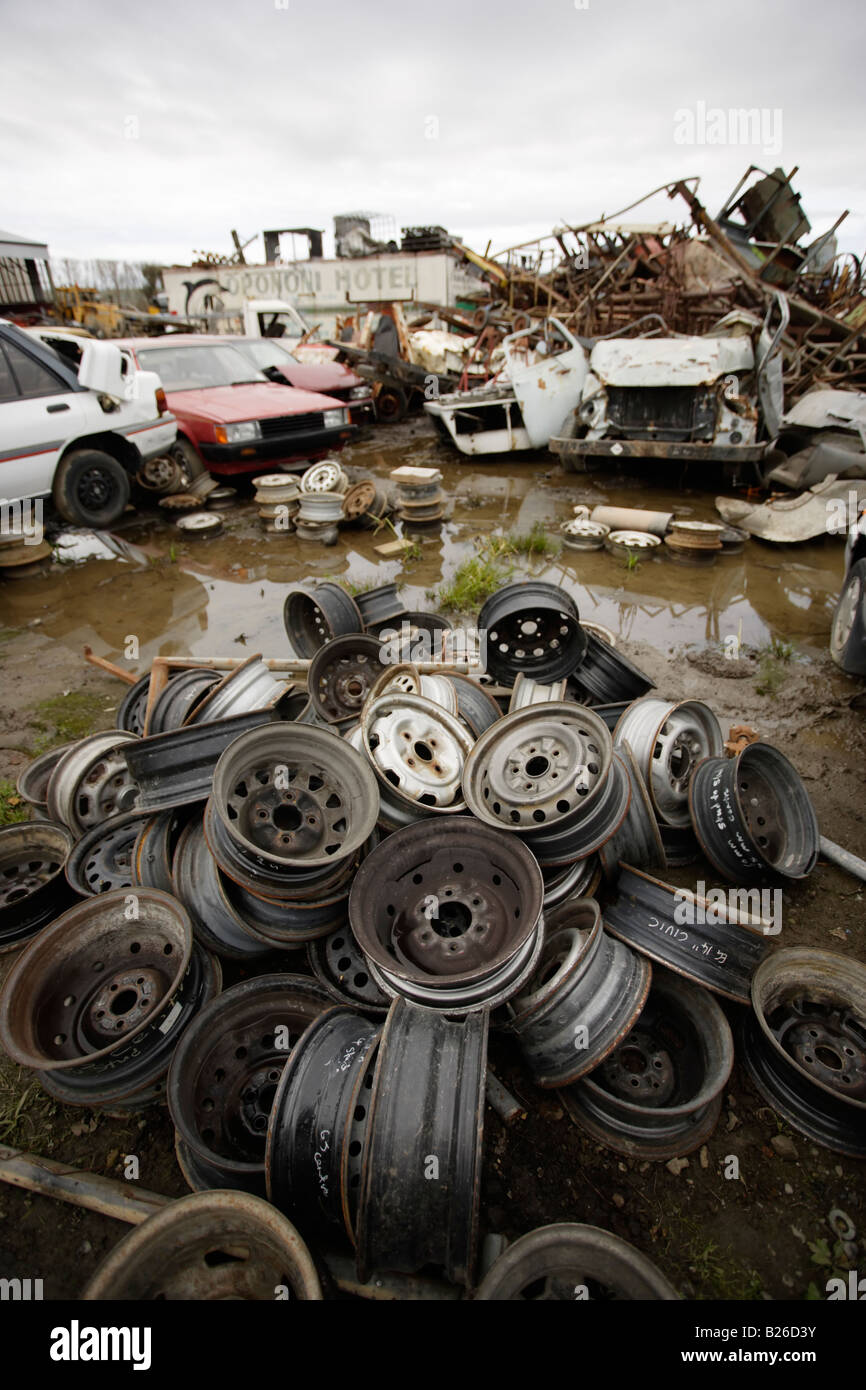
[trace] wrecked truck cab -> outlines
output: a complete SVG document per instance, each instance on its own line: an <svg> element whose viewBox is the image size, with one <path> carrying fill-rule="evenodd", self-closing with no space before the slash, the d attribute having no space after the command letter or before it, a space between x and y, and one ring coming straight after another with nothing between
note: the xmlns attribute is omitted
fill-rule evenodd
<svg viewBox="0 0 866 1390"><path fill-rule="evenodd" d="M596 339L589 353L589 369L580 399L564 432L551 438L550 447L567 471L586 471L595 459L698 460L726 465L735 473L744 465L753 473L767 449L767 436L775 432L782 406L781 339L788 317L780 311L778 326L772 327L773 305L764 322L742 311L734 311L704 335Z"/></svg>
<svg viewBox="0 0 866 1390"><path fill-rule="evenodd" d="M588 370L587 351L557 319L549 318L538 330L517 332L507 336L502 343L505 359L504 368L493 381L472 390L450 393L424 405L442 437L457 447L464 455L483 456L544 448L565 424L581 397Z"/></svg>

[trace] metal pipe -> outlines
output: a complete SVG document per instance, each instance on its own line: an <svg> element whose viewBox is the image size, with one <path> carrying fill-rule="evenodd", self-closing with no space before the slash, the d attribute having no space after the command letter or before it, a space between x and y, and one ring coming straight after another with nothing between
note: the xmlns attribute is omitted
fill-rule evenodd
<svg viewBox="0 0 866 1390"><path fill-rule="evenodd" d="M486 1082L486 1096L488 1102L504 1124L509 1124L519 1118L525 1118L526 1110L498 1079L488 1067Z"/></svg>
<svg viewBox="0 0 866 1390"><path fill-rule="evenodd" d="M170 1203L172 1199L139 1187L136 1183L125 1182L90 1172L78 1170L67 1165L0 1144L0 1180L11 1185L61 1200L136 1226Z"/></svg>
<svg viewBox="0 0 866 1390"><path fill-rule="evenodd" d="M845 870L850 874L866 882L866 861L850 852L823 836L820 836L819 843L820 851L826 859L835 865Z"/></svg>

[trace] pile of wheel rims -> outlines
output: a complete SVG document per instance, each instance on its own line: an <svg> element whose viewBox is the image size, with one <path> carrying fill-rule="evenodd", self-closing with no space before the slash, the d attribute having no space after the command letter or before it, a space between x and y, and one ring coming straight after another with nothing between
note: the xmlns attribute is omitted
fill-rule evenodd
<svg viewBox="0 0 866 1390"><path fill-rule="evenodd" d="M582 622L574 593L531 580L495 592L478 615L487 670L458 670L390 645L395 633L449 633L439 615L407 611L394 583L352 597L334 582L289 586L284 599L285 628L306 669L291 686L255 654L224 676L204 668L179 671L152 696L146 676L129 689L111 729L42 757L21 775L20 788L39 819L0 831L0 950L20 950L0 996L0 1043L59 1102L122 1113L167 1102L180 1170L195 1195L149 1221L111 1255L86 1297L259 1297L270 1279L308 1299L322 1296L313 1259L346 1251L358 1282L436 1275L479 1298L600 1296L670 1298L675 1292L652 1263L610 1232L568 1223L526 1234L492 1263L481 1254L485 1100L498 1084L487 1057L510 1068L526 1105L554 1089L570 1122L613 1153L658 1163L691 1154L713 1135L736 1054L761 1097L813 1141L855 1156L866 1152L866 969L830 952L776 948L777 916L769 890L806 879L818 860L818 827L804 783L782 752L759 740L728 759L720 723L707 703L666 699L602 630ZM200 1265L204 1241L244 1249L236 1268ZM667 865L698 861L694 891L666 882ZM343 498L328 471L311 476L309 498ZM733 898L705 885L699 874L739 886Z"/></svg>

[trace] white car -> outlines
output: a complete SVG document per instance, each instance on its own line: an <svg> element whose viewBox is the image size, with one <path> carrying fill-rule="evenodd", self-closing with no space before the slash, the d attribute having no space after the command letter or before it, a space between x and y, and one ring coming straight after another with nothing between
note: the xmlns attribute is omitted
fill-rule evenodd
<svg viewBox="0 0 866 1390"><path fill-rule="evenodd" d="M95 528L111 527L122 515L130 496L131 481L146 460L171 452L177 432L176 419L168 410L158 374L137 369L131 357L109 342L82 338L70 346L66 333L63 355L50 345L49 330L40 330L37 337L0 318L0 504L50 497L61 516L73 524Z"/></svg>

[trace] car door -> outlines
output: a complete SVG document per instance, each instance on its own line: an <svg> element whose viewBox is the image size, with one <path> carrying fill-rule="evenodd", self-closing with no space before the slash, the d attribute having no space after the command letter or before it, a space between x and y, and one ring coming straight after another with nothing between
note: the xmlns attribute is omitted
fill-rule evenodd
<svg viewBox="0 0 866 1390"><path fill-rule="evenodd" d="M56 372L5 334L0 339L0 497L7 502L50 493L57 462L66 442L86 429L82 401L88 393L72 390L62 371Z"/></svg>

